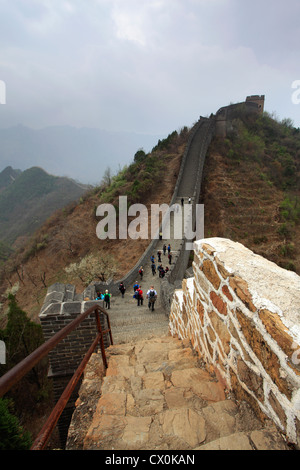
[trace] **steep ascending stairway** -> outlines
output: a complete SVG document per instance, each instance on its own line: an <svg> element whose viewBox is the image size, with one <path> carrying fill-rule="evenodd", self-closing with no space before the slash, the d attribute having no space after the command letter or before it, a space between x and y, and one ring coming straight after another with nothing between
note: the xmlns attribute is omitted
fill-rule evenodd
<svg viewBox="0 0 300 470"><path fill-rule="evenodd" d="M144 301L142 306L137 307L137 302L133 297L133 285L126 285L126 292L123 299L120 295L112 296L111 305L109 312L114 342L117 343L126 342L143 338L147 338L153 334L158 335L167 334L168 330L168 312L162 307L161 290L161 278L159 278L158 270L156 269L156 274L152 275L151 262L150 258L143 267L144 273L142 279L137 272L136 280L140 285L144 295ZM181 240L174 239L173 234L173 219L171 216L171 238L167 240L159 240L153 254L155 258L155 263L157 268L160 263L158 262L157 251L161 250L161 263L164 268L168 267L172 271L176 259ZM155 312L149 311L146 296L147 290L153 285L158 295L155 305ZM168 254L163 255L163 245L171 245L172 261L169 265Z"/></svg>
<svg viewBox="0 0 300 470"><path fill-rule="evenodd" d="M201 367L201 362L186 342L167 336L149 338L108 347L109 365L104 378L100 379L101 359L97 353L93 355L87 368L80 395L70 428L67 449L106 450L268 450L284 450L288 449L281 435L271 423L261 424L246 403L238 403L226 393L224 387L217 379L214 374Z"/></svg>
<svg viewBox="0 0 300 470"><path fill-rule="evenodd" d="M212 125L211 120L202 118L200 122L201 124L198 130L195 134L189 146L188 157L186 160L183 173L180 182L177 195L178 199L182 197L187 198L192 196L196 187L194 186L202 184L198 180L198 168L200 163L204 164L204 155L201 156L201 149L203 144L207 143L207 134L211 125Z"/></svg>
<svg viewBox="0 0 300 470"><path fill-rule="evenodd" d="M160 297L161 281L158 275L152 276L150 257L153 253L158 266L157 250L162 250L163 243L170 243L174 262L182 241L174 239L171 220L171 239L158 241L154 251L145 262L143 279L136 277L144 293L144 305L139 307L133 296L133 285L126 285L127 290L124 298L119 295L113 296L109 312L114 344L107 349L108 359L108 369L104 372L100 354L94 354L87 367L69 432L66 449L107 450L175 450L238 449L243 450L266 449L288 449L282 436L270 422L260 423L246 403L237 403L211 370L207 370L188 342L168 336L168 317L162 306ZM204 140L209 120L202 123L192 142L178 189L176 202L181 204L181 198L193 197L199 174L199 150ZM145 294L152 284L159 294L154 313L149 311ZM162 266L173 268L174 264L169 267L168 256L162 254Z"/></svg>

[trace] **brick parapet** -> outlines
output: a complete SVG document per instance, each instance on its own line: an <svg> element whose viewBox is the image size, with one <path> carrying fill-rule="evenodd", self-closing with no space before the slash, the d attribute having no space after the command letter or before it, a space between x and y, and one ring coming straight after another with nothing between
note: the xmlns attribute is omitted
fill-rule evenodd
<svg viewBox="0 0 300 470"><path fill-rule="evenodd" d="M170 330L172 335L177 335L183 339L189 338L193 346L208 365L213 366L219 375L238 396L249 401L262 417L266 416L271 419L285 432L290 440L299 445L300 413L300 277L279 267L263 258L256 255L241 245L225 239L208 239L196 243L193 267L194 277L183 281L182 289L176 290L170 313Z"/></svg>

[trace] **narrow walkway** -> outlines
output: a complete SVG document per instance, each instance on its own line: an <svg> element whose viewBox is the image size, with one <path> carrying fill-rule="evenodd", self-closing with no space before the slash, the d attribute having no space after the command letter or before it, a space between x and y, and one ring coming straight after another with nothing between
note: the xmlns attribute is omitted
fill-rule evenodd
<svg viewBox="0 0 300 470"><path fill-rule="evenodd" d="M137 306L137 301L133 297L134 292L133 285L126 285L126 292L123 299L120 294L111 298L111 307L109 313L113 336L114 344L122 343L143 338L147 339L155 334L159 336L164 335L168 333L168 313L163 309L161 301L161 278L159 277L158 266L160 264L165 268L173 269L175 261L181 241L180 239L174 239L174 229L173 231L174 217L171 213L170 222L170 239L166 240L159 240L155 251L152 253L155 259L156 271L155 275L152 273L150 257L146 265L143 266L143 277L141 278L137 271L136 279L143 292L143 305ZM158 295L154 312L149 310L146 295L150 285L154 287ZM170 244L171 248L172 260L169 265L168 252L163 254L163 244ZM159 250L161 253L161 263L159 263L157 253ZM181 198L175 202L181 204Z"/></svg>

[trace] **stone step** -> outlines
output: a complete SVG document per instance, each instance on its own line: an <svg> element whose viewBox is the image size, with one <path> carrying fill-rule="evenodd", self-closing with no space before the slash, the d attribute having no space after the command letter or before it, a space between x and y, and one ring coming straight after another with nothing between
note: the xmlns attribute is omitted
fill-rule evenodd
<svg viewBox="0 0 300 470"><path fill-rule="evenodd" d="M257 430L250 432L237 432L217 439L195 449L196 450L223 450L221 451L230 450L287 450L287 447L280 435L276 430L266 430Z"/></svg>
<svg viewBox="0 0 300 470"><path fill-rule="evenodd" d="M108 357L108 368L99 388L95 394L95 374L99 374L100 356L96 353L91 358L81 390L80 395L70 428L67 449L106 450L187 450L234 449L238 450L251 449L286 449L286 444L273 425L264 426L257 419L248 405L244 403L240 404L230 397L222 384L217 379L213 372L206 370L188 342L166 336L111 346L107 349ZM84 418L85 424L84 433L81 425L76 425L77 419L81 424ZM87 418L87 407L94 409Z"/></svg>

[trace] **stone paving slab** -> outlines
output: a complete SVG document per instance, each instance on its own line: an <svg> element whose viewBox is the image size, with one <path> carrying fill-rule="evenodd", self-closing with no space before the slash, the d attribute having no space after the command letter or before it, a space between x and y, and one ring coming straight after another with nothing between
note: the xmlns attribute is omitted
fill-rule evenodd
<svg viewBox="0 0 300 470"><path fill-rule="evenodd" d="M280 434L276 429L266 430L249 409L244 407L242 415L237 403L228 397L223 386L212 373L202 368L197 356L187 344L169 336L134 343L117 345L108 348L108 367L106 375L103 379L100 398L84 439L83 448L87 450L216 450L225 450L283 449L287 448ZM185 367L188 359L190 367Z"/></svg>

